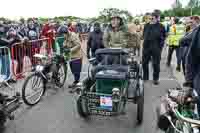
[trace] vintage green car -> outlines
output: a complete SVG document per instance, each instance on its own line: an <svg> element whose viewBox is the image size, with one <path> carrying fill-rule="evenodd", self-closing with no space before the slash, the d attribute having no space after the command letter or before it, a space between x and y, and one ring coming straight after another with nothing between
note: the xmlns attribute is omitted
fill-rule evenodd
<svg viewBox="0 0 200 133"><path fill-rule="evenodd" d="M119 115L125 113L125 107L127 102L131 102L137 105L137 119L139 124L141 124L143 119L144 97L144 87L142 77L142 70L141 63L135 60L135 55L131 52L125 49L115 49L107 48L105 49L100 49L96 51L96 57L91 59L90 58L90 63L93 67L92 69L88 68L88 74L87 78L83 80L83 82L77 85L76 91L78 95L77 101L77 108L78 112L81 117L86 118L91 115L95 115L114 116Z"/></svg>

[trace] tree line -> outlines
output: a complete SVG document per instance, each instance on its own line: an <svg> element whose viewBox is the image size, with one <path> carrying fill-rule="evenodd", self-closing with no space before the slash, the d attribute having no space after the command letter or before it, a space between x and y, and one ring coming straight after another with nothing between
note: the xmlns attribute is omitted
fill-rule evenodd
<svg viewBox="0 0 200 133"><path fill-rule="evenodd" d="M186 6L182 6L184 5L182 4L184 0L176 0L172 6L172 8L168 10L163 11L161 14L161 16L162 18L167 17L177 16L178 17L190 16L195 15L200 15L200 0L189 0L188 4Z"/></svg>

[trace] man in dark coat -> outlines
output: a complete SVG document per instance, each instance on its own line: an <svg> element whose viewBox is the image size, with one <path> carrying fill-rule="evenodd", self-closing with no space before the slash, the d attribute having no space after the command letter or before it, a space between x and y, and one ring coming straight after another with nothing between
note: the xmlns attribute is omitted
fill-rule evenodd
<svg viewBox="0 0 200 133"><path fill-rule="evenodd" d="M143 46L143 50L142 54L143 54L142 60L143 64L143 76L144 80L149 80L149 64L150 60L152 60L153 70L153 77L154 83L155 85L159 84L160 63L161 58L161 54L164 43L163 44L165 37L165 32L164 27L163 25L159 23L159 15L156 13L152 13L152 15L151 22L146 24L144 27L143 35L144 41Z"/></svg>
<svg viewBox="0 0 200 133"><path fill-rule="evenodd" d="M188 82L188 84L187 85L195 89L199 96L200 96L200 81L199 83L200 79L200 59L199 61L200 55L200 36L199 38L200 34L200 26L198 26L196 30L193 31L193 38L191 43L189 47L186 63L186 75L185 75L187 79L191 79L189 80L193 82ZM198 108L198 113L200 113L200 99L198 96L198 100L197 104ZM189 69L188 67L189 65Z"/></svg>
<svg viewBox="0 0 200 133"><path fill-rule="evenodd" d="M94 26L94 31L90 33L87 44L87 57L90 58L92 56L93 58L95 55L96 50L100 48L104 48L103 41L103 32L101 30L100 25L99 23L95 23ZM90 49L91 51L91 56L90 55Z"/></svg>
<svg viewBox="0 0 200 133"><path fill-rule="evenodd" d="M189 85L193 82L192 64L189 63L191 60L187 58L187 55L190 48L189 48L191 44L192 40L196 34L197 31L199 27L198 26L200 23L200 19L197 17L193 17L191 18L192 20L192 31L182 38L180 42L182 46L183 47L187 47L186 51L185 52L185 58L184 56L185 60L184 58L186 64L185 65L185 78L186 82L182 85L186 86Z"/></svg>

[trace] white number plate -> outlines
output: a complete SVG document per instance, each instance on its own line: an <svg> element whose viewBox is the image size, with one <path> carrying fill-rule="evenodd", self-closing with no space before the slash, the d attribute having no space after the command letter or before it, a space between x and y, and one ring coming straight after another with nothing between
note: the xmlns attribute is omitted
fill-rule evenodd
<svg viewBox="0 0 200 133"><path fill-rule="evenodd" d="M100 107L104 109L112 110L112 97L106 96L101 96L100 99Z"/></svg>

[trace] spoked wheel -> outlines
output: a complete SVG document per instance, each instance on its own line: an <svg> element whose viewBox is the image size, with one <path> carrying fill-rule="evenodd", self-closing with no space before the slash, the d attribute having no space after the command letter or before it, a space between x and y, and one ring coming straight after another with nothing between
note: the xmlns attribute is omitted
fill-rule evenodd
<svg viewBox="0 0 200 133"><path fill-rule="evenodd" d="M88 119L89 113L88 112L87 103L85 99L84 99L80 96L79 95L77 102L77 111L80 116L81 117L86 119L87 117Z"/></svg>
<svg viewBox="0 0 200 133"><path fill-rule="evenodd" d="M40 74L34 73L32 74L26 78L26 79L23 86L22 91L22 98L25 104L30 105L28 106L32 106L38 103L41 99L41 98L43 95L45 91L45 82L43 78Z"/></svg>
<svg viewBox="0 0 200 133"><path fill-rule="evenodd" d="M63 63L62 63L59 68L58 73L58 77L57 77L59 81L59 87L63 87L65 83L67 76L67 65Z"/></svg>
<svg viewBox="0 0 200 133"><path fill-rule="evenodd" d="M143 118L144 106L144 85L142 80L140 78L139 83L139 87L140 93L141 91L139 98L138 96L137 105L137 118L138 124L141 124L143 122Z"/></svg>

